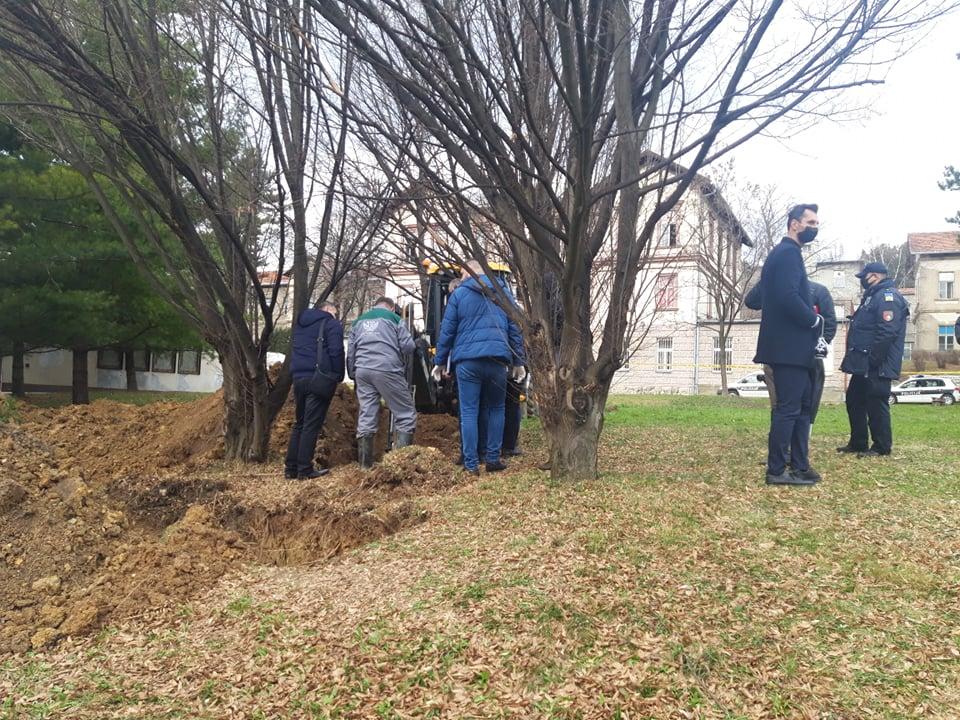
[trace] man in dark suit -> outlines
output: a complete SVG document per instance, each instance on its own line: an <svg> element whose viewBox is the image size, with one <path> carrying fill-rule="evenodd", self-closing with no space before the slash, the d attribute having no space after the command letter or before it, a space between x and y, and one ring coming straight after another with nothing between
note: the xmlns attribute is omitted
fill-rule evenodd
<svg viewBox="0 0 960 720"><path fill-rule="evenodd" d="M770 485L814 485L821 477L809 464L808 451L811 419L812 395L811 372L814 366L816 345L820 335L821 316L814 312L810 288L801 253L801 246L815 239L818 229L817 204L796 205L788 212L786 237L771 252L764 264L760 278L762 314L755 361L772 367L778 402L771 413L766 480ZM788 455L792 463L792 470L787 469Z"/></svg>

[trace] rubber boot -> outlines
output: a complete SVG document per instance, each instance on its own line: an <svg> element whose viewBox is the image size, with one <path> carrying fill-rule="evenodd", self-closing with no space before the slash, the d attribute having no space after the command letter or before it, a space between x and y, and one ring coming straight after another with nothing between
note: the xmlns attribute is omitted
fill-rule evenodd
<svg viewBox="0 0 960 720"><path fill-rule="evenodd" d="M364 436L358 438L358 457L360 468L365 470L373 467L374 449L374 436Z"/></svg>
<svg viewBox="0 0 960 720"><path fill-rule="evenodd" d="M397 449L413 445L414 434L407 432L398 432L397 434L396 447Z"/></svg>

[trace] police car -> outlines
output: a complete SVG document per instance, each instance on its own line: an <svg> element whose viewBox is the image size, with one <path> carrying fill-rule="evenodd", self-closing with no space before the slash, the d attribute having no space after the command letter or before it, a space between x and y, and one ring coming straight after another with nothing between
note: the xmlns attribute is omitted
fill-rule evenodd
<svg viewBox="0 0 960 720"><path fill-rule="evenodd" d="M896 386L892 387L889 400L890 404L905 403L937 403L947 405L951 405L960 400L960 391L955 380L946 377L919 375L915 375Z"/></svg>
<svg viewBox="0 0 960 720"><path fill-rule="evenodd" d="M754 372L741 378L731 385L728 386L728 394L735 396L769 398L768 390L764 380L764 374L761 372Z"/></svg>

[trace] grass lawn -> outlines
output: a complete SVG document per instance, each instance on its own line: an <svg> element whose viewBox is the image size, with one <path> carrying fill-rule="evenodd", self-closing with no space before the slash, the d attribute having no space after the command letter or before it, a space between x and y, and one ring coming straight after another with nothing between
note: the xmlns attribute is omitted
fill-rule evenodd
<svg viewBox="0 0 960 720"><path fill-rule="evenodd" d="M206 397L207 393L202 393L175 391L138 391L134 392L123 390L90 390L90 397L91 402L101 399L106 399L121 403L141 406L157 402L189 402ZM70 405L71 397L69 390L64 392L30 393L23 399L26 403L39 407L52 408Z"/></svg>
<svg viewBox="0 0 960 720"><path fill-rule="evenodd" d="M824 406L814 432L811 460L826 480L815 488L771 488L761 485L768 414L766 402L732 398L616 397L610 403L598 481L578 485L552 484L539 472L522 469L488 477L426 503L432 518L413 530L313 567L247 568L188 605L152 614L47 652L16 658L0 668L0 718L78 717L199 718L837 718L958 718L960 710L960 407L894 406L894 457L871 461L837 455L833 448L846 441L843 406ZM523 429L528 465L540 459L535 421Z"/></svg>

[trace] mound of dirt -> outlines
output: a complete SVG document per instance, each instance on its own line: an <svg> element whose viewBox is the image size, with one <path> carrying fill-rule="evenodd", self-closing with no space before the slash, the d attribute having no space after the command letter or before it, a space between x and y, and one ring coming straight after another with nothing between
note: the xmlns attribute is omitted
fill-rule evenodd
<svg viewBox="0 0 960 720"><path fill-rule="evenodd" d="M382 461L366 475L359 475L360 486L365 488L406 486L424 490L443 490L459 483L466 476L437 448L414 445L389 452Z"/></svg>
<svg viewBox="0 0 960 720"><path fill-rule="evenodd" d="M0 425L0 465L3 469L3 495L8 499L0 507L0 603L0 653L25 650L31 647L31 637L39 627L61 624L67 616L65 593L88 582L114 552L125 534L128 542L137 538L137 531L129 527L122 509L107 502L85 480L82 471L54 454L52 448L15 425Z"/></svg>
<svg viewBox="0 0 960 720"><path fill-rule="evenodd" d="M90 405L54 409L24 408L22 425L0 425L0 655L37 648L162 603L181 602L206 588L239 562L287 564L321 560L423 521L425 517L412 500L416 496L444 490L464 480L449 460L457 450L456 419L440 415L420 417L416 440L442 449L415 446L390 453L374 471L362 474L354 461L357 405L352 389L341 385L333 401L318 446L318 463L339 469L319 480L303 482L283 480L279 456L285 451L294 414L292 397L277 419L271 444L274 455L268 466L222 462L222 397L219 393L190 403L157 403L139 408L102 399Z"/></svg>
<svg viewBox="0 0 960 720"><path fill-rule="evenodd" d="M119 473L130 473L185 466L189 469L222 457L222 395L218 393L189 403L154 403L140 407L103 399L90 404L49 409L25 407L23 427L82 469L90 483L109 480Z"/></svg>

